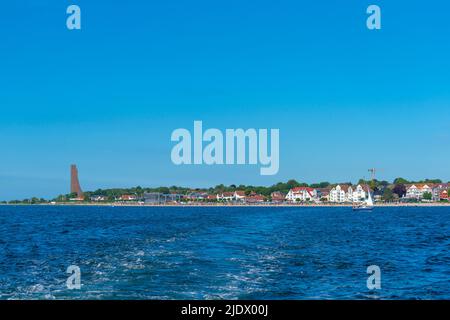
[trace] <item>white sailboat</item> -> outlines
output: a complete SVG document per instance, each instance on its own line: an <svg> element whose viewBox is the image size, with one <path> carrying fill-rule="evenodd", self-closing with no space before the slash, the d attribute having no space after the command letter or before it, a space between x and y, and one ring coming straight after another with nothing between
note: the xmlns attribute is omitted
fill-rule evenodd
<svg viewBox="0 0 450 320"><path fill-rule="evenodd" d="M368 188L368 197L364 202L354 205L353 208L354 211L372 211L374 207L374 205L369 186Z"/></svg>

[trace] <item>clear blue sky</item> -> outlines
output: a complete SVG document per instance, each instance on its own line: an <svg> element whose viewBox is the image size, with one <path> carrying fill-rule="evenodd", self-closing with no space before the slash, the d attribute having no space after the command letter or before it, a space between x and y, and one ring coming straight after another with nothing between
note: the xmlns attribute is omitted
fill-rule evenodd
<svg viewBox="0 0 450 320"><path fill-rule="evenodd" d="M414 179L435 178L450 180L450 35L450 3L441 0L417 1L352 0L344 1L183 0L153 1L22 0L2 2L0 9L0 134L2 144L0 162L0 200L35 196L52 197L69 191L69 164L78 164L82 188L88 190L111 187L175 185L208 186L223 183L267 185L292 178L302 181L354 181L368 175L367 168L374 167L382 168L378 178L390 180L398 176ZM171 131L180 127L191 128L194 120L203 120L204 127L227 128L280 128L280 171L276 176L259 176L259 166L174 166L170 159ZM382 31L369 31L365 25L368 4L379 4L382 9ZM82 12L82 31L66 30L66 7L71 4L80 5Z"/></svg>

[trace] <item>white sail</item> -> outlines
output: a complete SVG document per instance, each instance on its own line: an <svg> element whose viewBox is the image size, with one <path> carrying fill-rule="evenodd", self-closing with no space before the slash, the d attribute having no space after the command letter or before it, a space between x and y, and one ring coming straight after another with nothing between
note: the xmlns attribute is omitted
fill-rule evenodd
<svg viewBox="0 0 450 320"><path fill-rule="evenodd" d="M374 207L374 205L371 193L370 194L370 189L369 186L367 191L368 193L368 198L363 202L353 206L353 210L356 211L364 211L362 210L368 211L372 211Z"/></svg>
<svg viewBox="0 0 450 320"><path fill-rule="evenodd" d="M366 205L372 207L374 205L370 191L370 188L368 188L368 199L366 201Z"/></svg>

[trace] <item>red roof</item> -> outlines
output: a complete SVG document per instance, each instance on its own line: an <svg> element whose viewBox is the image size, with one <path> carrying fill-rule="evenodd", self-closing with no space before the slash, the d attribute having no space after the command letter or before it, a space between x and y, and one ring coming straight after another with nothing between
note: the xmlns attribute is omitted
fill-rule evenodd
<svg viewBox="0 0 450 320"><path fill-rule="evenodd" d="M280 192L273 192L271 195L272 199L275 200L283 200L285 199L285 195L284 195Z"/></svg>
<svg viewBox="0 0 450 320"><path fill-rule="evenodd" d="M122 195L120 198L120 199L125 200L132 200L136 199L136 196L132 195Z"/></svg>
<svg viewBox="0 0 450 320"><path fill-rule="evenodd" d="M419 184L413 184L409 185L408 189L409 189L413 186L415 186L419 189L423 189L426 185L427 186L431 188L433 187L433 184L425 184L421 183Z"/></svg>
<svg viewBox="0 0 450 320"><path fill-rule="evenodd" d="M297 188L293 188L292 191L293 193L306 192L312 197L313 195L313 191L314 193L315 189L308 187L295 187Z"/></svg>
<svg viewBox="0 0 450 320"><path fill-rule="evenodd" d="M293 188L292 191L295 192L305 191L312 192L314 191L314 189L309 187L295 187L297 188Z"/></svg>
<svg viewBox="0 0 450 320"><path fill-rule="evenodd" d="M246 198L247 202L263 202L265 198L265 197L261 195L256 194L251 196L250 196Z"/></svg>
<svg viewBox="0 0 450 320"><path fill-rule="evenodd" d="M335 185L335 189L337 186L340 186L341 190L347 192L348 192L349 188L353 186L346 184L340 184L336 186Z"/></svg>

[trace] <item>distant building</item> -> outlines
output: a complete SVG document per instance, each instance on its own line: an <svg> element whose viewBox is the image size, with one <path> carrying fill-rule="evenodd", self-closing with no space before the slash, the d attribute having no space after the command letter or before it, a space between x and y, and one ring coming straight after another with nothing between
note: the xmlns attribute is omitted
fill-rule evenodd
<svg viewBox="0 0 450 320"><path fill-rule="evenodd" d="M271 198L273 203L281 203L285 201L285 197L286 197L282 192L276 191L271 193Z"/></svg>
<svg viewBox="0 0 450 320"><path fill-rule="evenodd" d="M347 194L347 198L349 202L360 202L365 200L367 196L367 194L363 187L360 185L357 185L353 191L353 187L350 187ZM365 188L368 189L368 187Z"/></svg>
<svg viewBox="0 0 450 320"><path fill-rule="evenodd" d="M321 200L325 201L329 201L330 193L330 192L332 188L330 187L326 187L328 188L320 188L316 189L318 199Z"/></svg>
<svg viewBox="0 0 450 320"><path fill-rule="evenodd" d="M123 195L121 196L116 200L121 201L135 201L137 200L137 196L135 195Z"/></svg>
<svg viewBox="0 0 450 320"><path fill-rule="evenodd" d="M432 187L432 197L433 201L436 201L445 200L447 199L442 199L441 197L444 192L448 193L448 190L450 190L450 186L449 184L445 184L441 183L443 184L437 184Z"/></svg>
<svg viewBox="0 0 450 320"><path fill-rule="evenodd" d="M196 200L202 200L207 199L208 195L207 193L201 192L191 192L185 197L189 200L195 201Z"/></svg>
<svg viewBox="0 0 450 320"><path fill-rule="evenodd" d="M329 202L338 203L343 203L348 201L348 197L347 194L350 188L352 187L349 185L337 185L330 190L329 197Z"/></svg>
<svg viewBox="0 0 450 320"><path fill-rule="evenodd" d="M355 186L349 185L337 185L330 190L329 197L329 202L337 203L356 202L360 202L367 198L367 194L365 190L364 190L363 186L359 185Z"/></svg>
<svg viewBox="0 0 450 320"><path fill-rule="evenodd" d="M245 191L235 191L233 196L235 201L239 201L244 202L246 200L246 196Z"/></svg>
<svg viewBox="0 0 450 320"><path fill-rule="evenodd" d="M144 193L144 202L148 204L160 204L164 202L165 202L165 198L162 193Z"/></svg>
<svg viewBox="0 0 450 320"><path fill-rule="evenodd" d="M220 194L217 194L217 200L222 201L233 201L234 199L234 192L224 192Z"/></svg>
<svg viewBox="0 0 450 320"><path fill-rule="evenodd" d="M257 194L252 194L246 197L246 203L252 204L257 203L263 203L265 201L265 197L263 195Z"/></svg>
<svg viewBox="0 0 450 320"><path fill-rule="evenodd" d="M228 202L233 201L245 202L247 197L246 196L245 191L236 191L232 192L225 192L217 194L216 197L217 200L224 201Z"/></svg>
<svg viewBox="0 0 450 320"><path fill-rule="evenodd" d="M183 195L179 194L166 194L155 192L153 193L144 193L144 202L148 204L164 204L169 203L178 202L182 199Z"/></svg>
<svg viewBox="0 0 450 320"><path fill-rule="evenodd" d="M307 201L311 201L315 199L317 199L317 192L315 189L307 187L297 187L292 189L288 192L288 193L285 198L286 200L291 202L302 201L302 202Z"/></svg>
<svg viewBox="0 0 450 320"><path fill-rule="evenodd" d="M108 197L106 196L96 195L94 195L90 197L90 200L94 202L98 202L107 201L108 199Z"/></svg>
<svg viewBox="0 0 450 320"><path fill-rule="evenodd" d="M383 200L383 196L381 195L375 195L373 198L374 201L377 202L382 202Z"/></svg>
<svg viewBox="0 0 450 320"><path fill-rule="evenodd" d="M439 200L449 200L449 194L447 190L445 190L441 192L439 198Z"/></svg>
<svg viewBox="0 0 450 320"><path fill-rule="evenodd" d="M81 197L71 198L70 197L69 201L74 201L72 202L80 201L84 201L84 196Z"/></svg>
<svg viewBox="0 0 450 320"><path fill-rule="evenodd" d="M73 194L77 194L77 198L80 199L84 199L84 196L81 188L80 185L78 177L78 171L77 166L73 164L72 166L71 164L71 174L70 189L70 193Z"/></svg>
<svg viewBox="0 0 450 320"><path fill-rule="evenodd" d="M407 188L405 198L408 199L412 199L419 200L423 199L425 193L428 193L433 194L433 190L432 187L427 184L414 184L407 186Z"/></svg>

